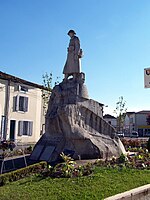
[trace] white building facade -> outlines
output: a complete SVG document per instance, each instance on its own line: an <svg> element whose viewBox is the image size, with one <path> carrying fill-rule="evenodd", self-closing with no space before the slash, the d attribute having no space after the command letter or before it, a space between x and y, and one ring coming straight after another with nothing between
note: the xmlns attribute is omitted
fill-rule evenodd
<svg viewBox="0 0 150 200"><path fill-rule="evenodd" d="M105 121L112 125L116 130L117 126L117 121L116 117L112 116L112 115L107 114L102 117L106 120Z"/></svg>
<svg viewBox="0 0 150 200"><path fill-rule="evenodd" d="M43 86L27 81L2 72L0 72L0 117L1 121L0 126L0 135L1 139L13 140L20 141L23 143L34 143L38 141L41 135L44 131L45 119L43 108L42 90L45 89Z"/></svg>
<svg viewBox="0 0 150 200"><path fill-rule="evenodd" d="M134 131L137 131L141 137L144 136L148 136L149 138L150 134L150 126L147 121L148 116L150 115L150 111L148 110L143 111L145 110L138 112L127 112L126 115L124 125L124 129L127 134L131 134L133 130Z"/></svg>

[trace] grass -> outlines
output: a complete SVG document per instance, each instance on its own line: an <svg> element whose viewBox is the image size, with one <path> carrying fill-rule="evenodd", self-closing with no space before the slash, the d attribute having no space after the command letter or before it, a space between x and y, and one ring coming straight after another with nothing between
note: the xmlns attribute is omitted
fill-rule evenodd
<svg viewBox="0 0 150 200"><path fill-rule="evenodd" d="M91 176L76 178L56 178L54 179L50 178L42 179L41 177L35 176L30 177L11 183L11 184L0 187L0 200L9 200L11 199L16 200L67 200L65 199L72 200L76 199L81 200L87 199L92 200L92 199L97 200L101 200L109 196L137 187L150 183L150 170L145 170L125 169L121 170L96 167L94 172Z"/></svg>

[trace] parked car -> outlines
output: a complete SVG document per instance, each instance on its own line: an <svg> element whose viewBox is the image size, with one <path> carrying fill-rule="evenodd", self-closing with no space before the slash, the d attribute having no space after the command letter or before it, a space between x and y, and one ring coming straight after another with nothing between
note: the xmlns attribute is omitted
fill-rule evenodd
<svg viewBox="0 0 150 200"><path fill-rule="evenodd" d="M117 132L117 134L120 138L124 137L124 133L122 131L118 131L120 132Z"/></svg>
<svg viewBox="0 0 150 200"><path fill-rule="evenodd" d="M132 131L130 135L130 137L134 138L132 137L137 138L139 137L139 135L137 131L136 131Z"/></svg>

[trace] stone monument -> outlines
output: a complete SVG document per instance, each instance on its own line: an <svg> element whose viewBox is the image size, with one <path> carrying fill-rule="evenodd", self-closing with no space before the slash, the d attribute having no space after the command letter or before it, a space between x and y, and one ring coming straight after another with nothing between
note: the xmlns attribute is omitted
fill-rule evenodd
<svg viewBox="0 0 150 200"><path fill-rule="evenodd" d="M81 72L80 65L80 59L82 56L82 51L80 48L80 43L79 38L75 36L75 32L71 30L67 33L71 38L69 43L67 59L63 72L65 76L63 81L59 84L54 87L51 94L50 98L47 112L46 117L46 129L45 133L36 144L30 159L50 162L54 162L58 160L61 153L63 152L71 155L75 159L84 159L105 158L109 158L113 156L118 157L122 153L126 153L123 145L115 132L115 129L108 123L103 119L103 104L97 102L89 98L87 89L85 83L85 74ZM73 77L69 78L70 74Z"/></svg>

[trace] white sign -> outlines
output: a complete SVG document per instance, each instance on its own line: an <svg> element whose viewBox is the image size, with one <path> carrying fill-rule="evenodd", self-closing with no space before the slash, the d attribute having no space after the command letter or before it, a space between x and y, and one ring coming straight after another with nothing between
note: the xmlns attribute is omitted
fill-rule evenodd
<svg viewBox="0 0 150 200"><path fill-rule="evenodd" d="M145 68L144 71L144 87L146 88L150 88L150 68Z"/></svg>

